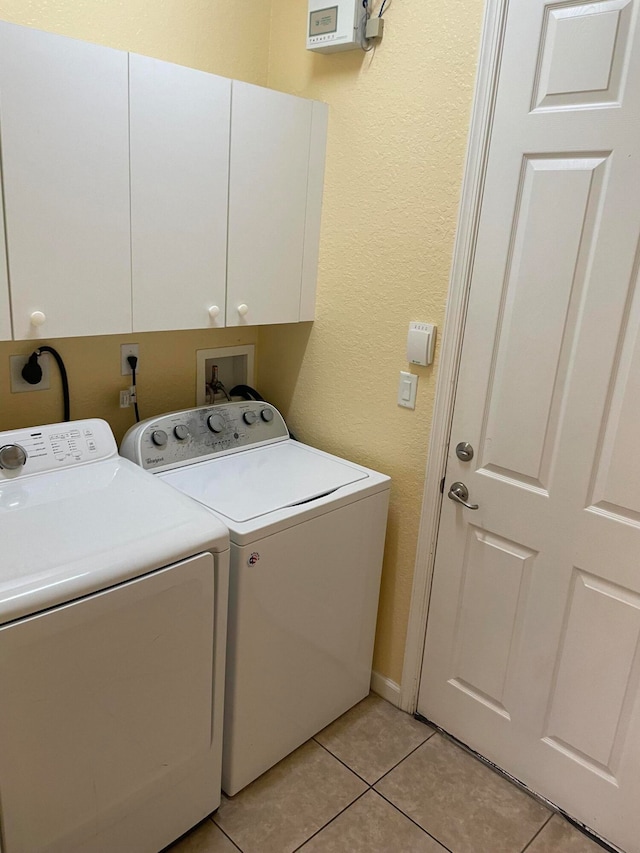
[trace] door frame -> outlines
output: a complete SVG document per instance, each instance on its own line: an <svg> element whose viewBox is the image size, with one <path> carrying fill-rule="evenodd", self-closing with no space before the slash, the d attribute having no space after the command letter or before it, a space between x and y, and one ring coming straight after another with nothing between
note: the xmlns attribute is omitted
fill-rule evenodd
<svg viewBox="0 0 640 853"><path fill-rule="evenodd" d="M400 708L412 714L416 711L424 648L442 500L441 483L445 473L467 309L491 135L493 113L500 69L505 27L509 0L485 0L485 6L470 126L443 333L423 496L399 701Z"/></svg>

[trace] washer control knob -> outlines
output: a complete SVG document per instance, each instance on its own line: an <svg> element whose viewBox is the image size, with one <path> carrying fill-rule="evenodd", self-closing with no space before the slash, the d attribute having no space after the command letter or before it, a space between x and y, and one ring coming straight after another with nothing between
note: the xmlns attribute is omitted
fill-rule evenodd
<svg viewBox="0 0 640 853"><path fill-rule="evenodd" d="M153 444L159 447L164 447L167 443L168 438L167 433L163 430L159 429L152 432L151 437Z"/></svg>
<svg viewBox="0 0 640 853"><path fill-rule="evenodd" d="M181 441L186 440L189 436L189 431L186 425L182 424L177 424L174 429L174 434L177 439Z"/></svg>
<svg viewBox="0 0 640 853"><path fill-rule="evenodd" d="M257 414L253 411L250 410L243 413L243 419L246 424L251 425L255 423L257 419Z"/></svg>
<svg viewBox="0 0 640 853"><path fill-rule="evenodd" d="M21 445L14 444L11 444L0 447L0 468L8 470L15 470L20 468L26 463L27 457L27 453Z"/></svg>
<svg viewBox="0 0 640 853"><path fill-rule="evenodd" d="M271 422L273 419L273 411L267 408L263 408L260 413L262 420L267 423Z"/></svg>
<svg viewBox="0 0 640 853"><path fill-rule="evenodd" d="M225 421L223 417L219 414L214 414L209 416L207 420L207 424L210 430L216 434L220 433L224 430L225 426Z"/></svg>

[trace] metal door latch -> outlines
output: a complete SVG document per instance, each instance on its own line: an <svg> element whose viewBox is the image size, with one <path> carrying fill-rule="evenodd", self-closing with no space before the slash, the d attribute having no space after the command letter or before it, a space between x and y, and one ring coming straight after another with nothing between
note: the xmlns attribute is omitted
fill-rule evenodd
<svg viewBox="0 0 640 853"><path fill-rule="evenodd" d="M469 493L468 489L465 484L459 481L455 481L451 486L448 492L448 497L452 500L464 506L469 509L474 510L479 509L479 505L468 503Z"/></svg>

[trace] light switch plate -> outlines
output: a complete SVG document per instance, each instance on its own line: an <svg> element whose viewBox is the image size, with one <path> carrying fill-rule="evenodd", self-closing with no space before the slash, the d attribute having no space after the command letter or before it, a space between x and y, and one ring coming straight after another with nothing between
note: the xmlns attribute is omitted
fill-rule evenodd
<svg viewBox="0 0 640 853"><path fill-rule="evenodd" d="M417 389L418 376L405 371L400 371L400 376L398 388L398 397L397 401L399 406L411 409L415 409L415 405Z"/></svg>

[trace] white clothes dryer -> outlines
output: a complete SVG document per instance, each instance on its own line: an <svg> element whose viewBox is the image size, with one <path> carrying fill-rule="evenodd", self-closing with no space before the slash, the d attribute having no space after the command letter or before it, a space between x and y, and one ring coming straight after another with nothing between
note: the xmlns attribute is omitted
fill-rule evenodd
<svg viewBox="0 0 640 853"><path fill-rule="evenodd" d="M0 433L0 820L2 853L156 853L219 806L228 576L228 534L224 525L175 490L118 456L114 438L106 422L92 419Z"/></svg>
<svg viewBox="0 0 640 853"><path fill-rule="evenodd" d="M240 402L187 410L150 419L129 430L120 452L211 510L229 527L231 542L229 617L223 759L223 791L233 795L367 695L369 690L390 483L389 477L291 440L283 419L274 407L264 403Z"/></svg>

